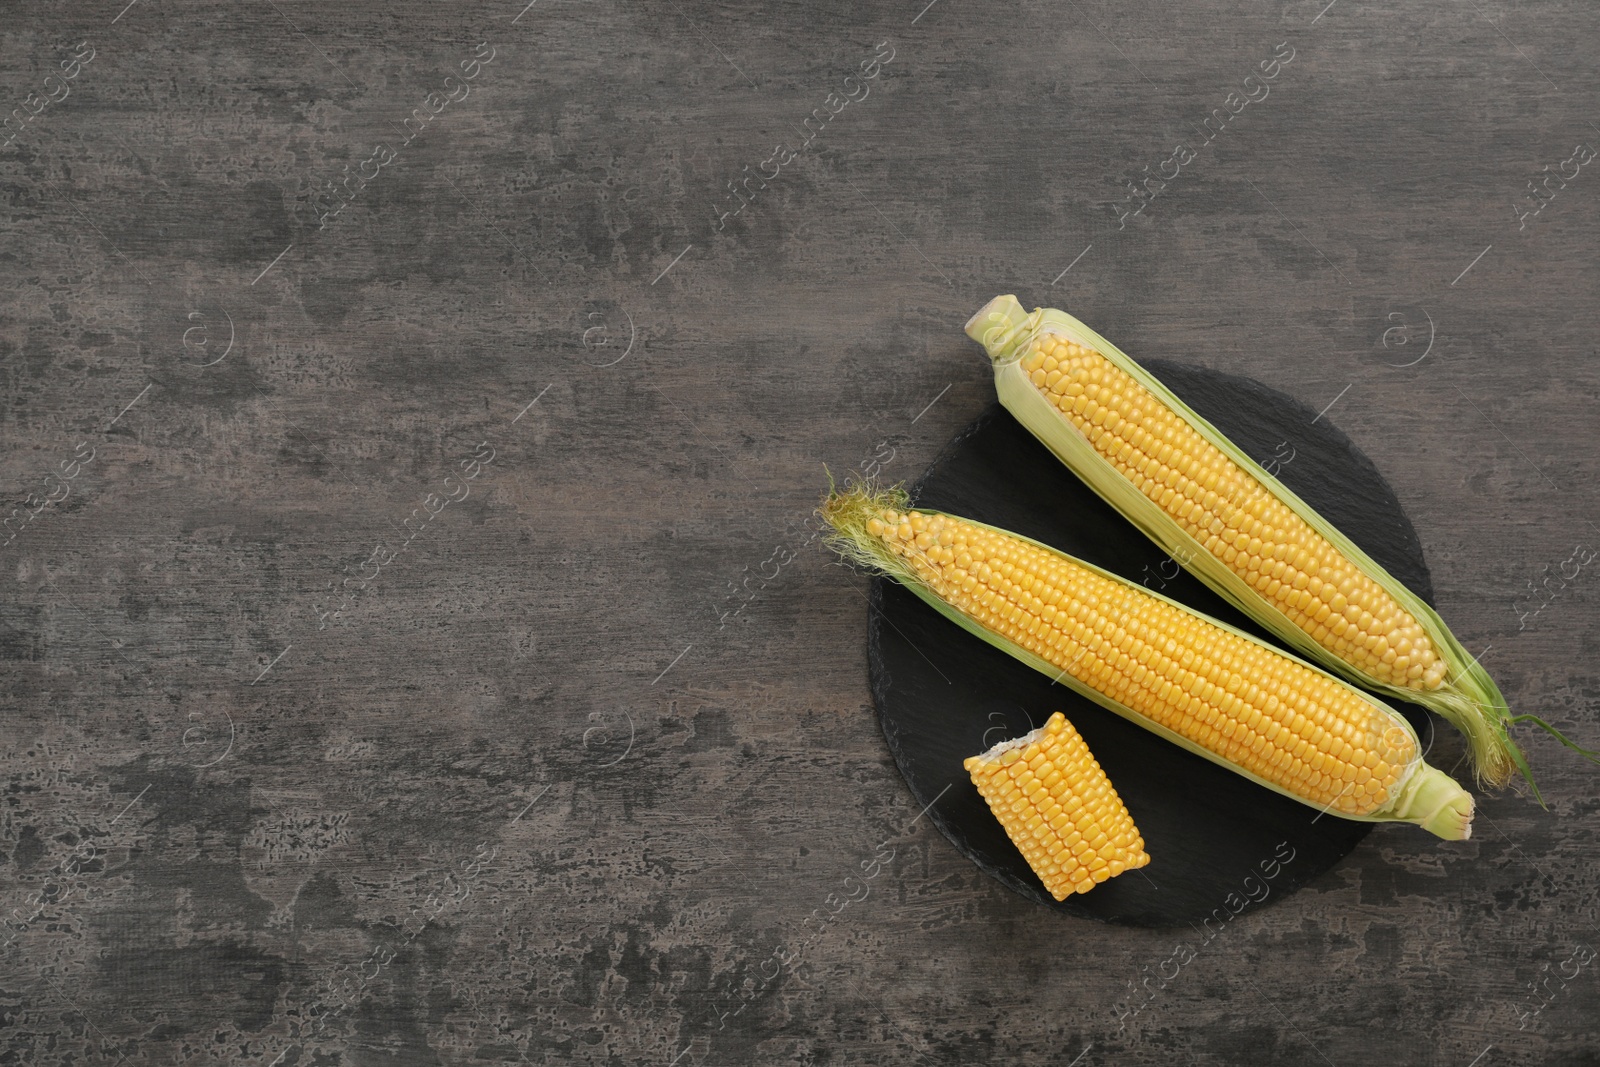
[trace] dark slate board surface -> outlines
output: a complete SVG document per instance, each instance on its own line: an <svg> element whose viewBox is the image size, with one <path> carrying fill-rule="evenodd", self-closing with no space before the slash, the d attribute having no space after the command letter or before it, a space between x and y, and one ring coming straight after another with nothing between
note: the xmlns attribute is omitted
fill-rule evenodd
<svg viewBox="0 0 1600 1067"><path fill-rule="evenodd" d="M1261 788L1114 715L954 626L897 584L881 578L873 583L869 659L875 707L897 764L934 824L979 867L1022 895L1066 914L1140 926L1184 927L1278 901L1330 868L1368 834L1372 824L1336 818ZM1170 560L996 404L954 439L913 486L914 503L1021 533L1173 597L1210 615L1264 637L1268 635ZM1050 896L1004 833L962 768L961 760L1041 725L1057 709L1075 724L1112 780L1145 838L1151 864L1058 903ZM1250 455L1288 458L1280 469L1286 484L1317 510L1338 515L1341 529L1395 576L1428 597L1432 585L1412 525L1375 468L1331 422L1292 398L1237 376L1153 361L1148 368ZM1403 707L1427 749L1431 736L1430 716L1418 706Z"/></svg>
<svg viewBox="0 0 1600 1067"><path fill-rule="evenodd" d="M1165 359L1264 381L1339 423L1396 489L1425 546L1443 615L1512 701L1600 748L1600 579L1565 562L1597 547L1600 171L1563 164L1594 132L1600 11L1582 0L1461 4L1022 3L701 0L285 3L37 0L0 15L0 520L0 715L0 1063L82 1067L395 1067L414 1064L937 1065L1574 1065L1600 1056L1600 965L1569 963L1600 941L1596 774L1543 736L1527 742L1550 812L1514 790L1480 796L1478 837L1454 846L1386 825L1292 895L1235 917L1217 937L1059 919L981 872L936 830L896 768L872 709L863 632L870 584L831 564L809 524L830 467L909 480L995 399L984 360L960 326L997 293L1070 310L1140 360ZM1463 751L1442 729L1429 760L1450 771Z"/></svg>

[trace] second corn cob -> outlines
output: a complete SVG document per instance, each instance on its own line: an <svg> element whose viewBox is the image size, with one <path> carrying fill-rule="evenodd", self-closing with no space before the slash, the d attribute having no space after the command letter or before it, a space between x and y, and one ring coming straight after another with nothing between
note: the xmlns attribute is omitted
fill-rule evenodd
<svg viewBox="0 0 1600 1067"><path fill-rule="evenodd" d="M911 509L905 493L856 487L830 493L821 512L836 533L829 541L844 556L895 578L943 614L978 636L1114 711L1210 760L1307 804L1356 819L1409 821L1450 840L1469 837L1473 800L1457 783L1422 760L1415 733L1403 717L1348 684L1167 598L1028 539L958 517Z"/></svg>

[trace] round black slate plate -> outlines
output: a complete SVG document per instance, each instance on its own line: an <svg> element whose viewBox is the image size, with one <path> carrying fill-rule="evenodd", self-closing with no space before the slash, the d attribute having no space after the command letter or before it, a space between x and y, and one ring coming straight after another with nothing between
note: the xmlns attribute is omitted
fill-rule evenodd
<svg viewBox="0 0 1600 1067"><path fill-rule="evenodd" d="M1373 825L1337 818L1266 790L1095 705L951 624L899 585L880 578L872 584L869 632L870 679L881 727L912 793L946 837L979 867L1012 889L1057 911L1122 924L1159 927L1218 920L1289 894L1348 854ZM947 447L911 491L916 503L1030 536L1260 636L1266 634L1161 553L1148 539L1101 500L996 403ZM1003 832L961 766L964 758L1038 726L1059 709L1075 724L1112 780L1145 838L1152 863L1061 902L1054 901ZM1378 471L1329 420L1294 399L1248 379L1182 365L1152 362L1145 365L1189 405L1260 462L1279 459L1279 478L1429 603L1432 585L1414 529ZM1427 746L1432 727L1423 709L1402 705Z"/></svg>

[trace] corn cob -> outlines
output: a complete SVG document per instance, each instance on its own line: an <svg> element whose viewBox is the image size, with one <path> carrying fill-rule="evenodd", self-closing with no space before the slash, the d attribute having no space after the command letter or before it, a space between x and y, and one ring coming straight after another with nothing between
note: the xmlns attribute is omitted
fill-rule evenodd
<svg viewBox="0 0 1600 1067"><path fill-rule="evenodd" d="M833 530L828 543L846 558L893 577L937 610L981 638L1130 720L1284 795L1352 819L1411 821L1448 840L1469 837L1473 799L1448 776L1423 762L1415 733L1403 717L1350 685L1229 626L1037 542L951 515L912 509L903 490L831 489L820 513Z"/></svg>
<svg viewBox="0 0 1600 1067"><path fill-rule="evenodd" d="M1141 835L1109 780L1072 724L1056 711L1045 726L1013 740L1002 742L983 754L965 759L964 767L1008 835L1058 902L1073 892L1084 893L1105 880L1150 863Z"/></svg>
<svg viewBox="0 0 1600 1067"><path fill-rule="evenodd" d="M966 326L966 333L985 346L994 363L997 392L1009 411L1092 488L1201 580L1308 658L1354 682L1437 711L1466 735L1479 782L1503 786L1515 767L1532 781L1523 753L1508 734L1508 725L1529 720L1556 734L1535 716L1512 716L1497 686L1432 609L1126 355L1070 315L1048 308L1026 314L1012 295L991 300Z"/></svg>

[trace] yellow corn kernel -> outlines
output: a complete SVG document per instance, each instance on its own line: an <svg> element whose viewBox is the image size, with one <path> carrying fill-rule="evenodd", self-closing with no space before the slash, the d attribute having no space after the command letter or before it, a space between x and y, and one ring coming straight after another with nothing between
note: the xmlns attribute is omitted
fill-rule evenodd
<svg viewBox="0 0 1600 1067"><path fill-rule="evenodd" d="M963 761L965 769L1015 845L1056 900L1087 891L1103 880L1149 864L1142 837L1111 783L1074 727L1057 711L1042 728ZM1029 772L1022 768L1033 768L1030 784L1020 784Z"/></svg>

